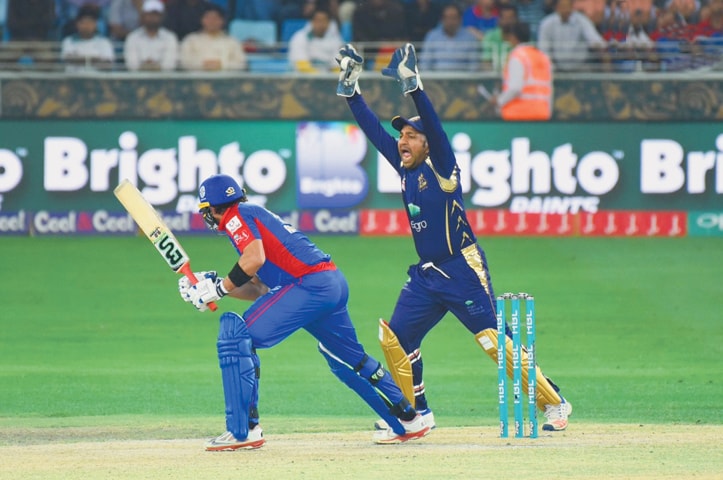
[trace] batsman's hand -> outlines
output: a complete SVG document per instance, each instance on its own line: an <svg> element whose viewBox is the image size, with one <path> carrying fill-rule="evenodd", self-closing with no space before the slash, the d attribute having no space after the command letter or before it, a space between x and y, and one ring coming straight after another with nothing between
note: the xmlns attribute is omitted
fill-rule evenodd
<svg viewBox="0 0 723 480"><path fill-rule="evenodd" d="M361 93L358 84L358 79L363 70L363 58L351 44L345 44L335 56L335 61L339 64L340 70L336 95L344 97L350 97L357 93Z"/></svg>
<svg viewBox="0 0 723 480"><path fill-rule="evenodd" d="M223 278L215 275L216 272L206 272L214 275L200 279L198 283L191 286L188 290L188 302L201 312L208 310L208 304L219 300L229 293L223 286Z"/></svg>
<svg viewBox="0 0 723 480"><path fill-rule="evenodd" d="M407 43L395 51L387 67L382 70L382 75L392 77L402 84L402 92L405 96L418 89L423 91L423 86L417 65L417 59L415 49L411 43Z"/></svg>
<svg viewBox="0 0 723 480"><path fill-rule="evenodd" d="M182 276L178 281L178 287L179 293L182 299L186 302L191 302L191 300L189 292L192 286L191 281L186 276ZM196 277L197 283L207 278L215 280L217 277L217 271L201 271L199 272L195 272L192 274Z"/></svg>

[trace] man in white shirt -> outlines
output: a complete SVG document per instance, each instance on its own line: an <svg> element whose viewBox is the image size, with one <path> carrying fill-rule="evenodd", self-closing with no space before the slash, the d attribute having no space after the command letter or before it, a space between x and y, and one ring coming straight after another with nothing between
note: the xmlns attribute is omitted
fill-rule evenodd
<svg viewBox="0 0 723 480"><path fill-rule="evenodd" d="M457 5L451 4L443 7L439 26L428 32L425 36L419 60L421 69L436 71L474 71L478 69L480 64L480 43L475 35L467 28L463 28L461 9Z"/></svg>
<svg viewBox="0 0 723 480"><path fill-rule="evenodd" d="M332 20L328 11L316 8L305 27L298 31L290 38L288 48L288 59L292 68L300 72L311 73L319 71L325 71L336 70L337 66L334 57L336 53L344 43L337 25Z"/></svg>
<svg viewBox="0 0 723 480"><path fill-rule="evenodd" d="M165 8L161 0L145 0L141 12L141 26L130 33L127 37L124 47L124 55L126 68L131 71L143 70L148 71L171 71L175 69L178 61L178 41L176 35L169 30L162 27L163 17Z"/></svg>
<svg viewBox="0 0 723 480"><path fill-rule="evenodd" d="M108 70L112 68L114 59L114 49L110 40L96 33L99 13L98 9L92 6L84 6L79 9L75 19L77 33L64 38L61 47L61 59L66 65L66 71L73 72L99 70Z"/></svg>
<svg viewBox="0 0 723 480"><path fill-rule="evenodd" d="M592 21L583 14L573 10L573 0L557 0L554 12L547 16L541 21L538 32L538 48L548 55L553 62L556 70L563 71L584 70L590 68L591 50L600 50L605 48L606 42L597 31Z"/></svg>
<svg viewBox="0 0 723 480"><path fill-rule="evenodd" d="M181 65L185 70L204 71L217 71L242 70L246 68L246 57L241 42L225 33L225 13L223 9L214 4L208 4L201 17L201 30L187 35L181 43L180 56Z"/></svg>

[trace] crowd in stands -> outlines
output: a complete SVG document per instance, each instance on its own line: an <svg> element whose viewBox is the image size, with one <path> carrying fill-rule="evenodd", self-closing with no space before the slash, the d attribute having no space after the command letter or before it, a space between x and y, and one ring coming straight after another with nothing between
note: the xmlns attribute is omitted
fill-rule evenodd
<svg viewBox="0 0 723 480"><path fill-rule="evenodd" d="M508 49L501 32L518 21L529 24L533 42L552 59L555 71L677 71L704 68L723 68L723 0L147 0L0 0L0 25L3 37L1 52L14 44L60 44L58 59L67 71L116 69L141 70L235 71L251 69L260 52L284 57L284 71L313 72L334 71L333 55L346 41L360 45L373 68L382 68L388 55L404 41L415 42L424 70L473 72L502 68ZM30 67L43 50L42 46L17 48L16 66ZM268 25L271 38L259 39L251 25Z"/></svg>

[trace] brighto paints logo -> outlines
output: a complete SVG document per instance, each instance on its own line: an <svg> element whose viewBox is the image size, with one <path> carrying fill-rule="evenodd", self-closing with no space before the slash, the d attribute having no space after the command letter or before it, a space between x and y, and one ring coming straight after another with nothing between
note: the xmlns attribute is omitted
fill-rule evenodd
<svg viewBox="0 0 723 480"><path fill-rule="evenodd" d="M177 199L177 212L195 211L197 207L196 196L199 180L220 173L243 178L246 185L259 196L268 195L280 189L286 180L287 170L285 161L281 154L270 150L260 150L247 154L242 151L238 142L227 143L219 148L218 152L199 148L196 136L180 136L174 148L151 148L143 151L139 150L139 139L134 131L125 131L118 138L118 146L114 148L101 148L89 150L83 139L72 137L46 137L44 141L44 186L47 191L71 192L88 188L93 192L109 192L121 180L126 178L136 185L140 179L145 186L142 191L145 198L154 205L165 205Z"/></svg>

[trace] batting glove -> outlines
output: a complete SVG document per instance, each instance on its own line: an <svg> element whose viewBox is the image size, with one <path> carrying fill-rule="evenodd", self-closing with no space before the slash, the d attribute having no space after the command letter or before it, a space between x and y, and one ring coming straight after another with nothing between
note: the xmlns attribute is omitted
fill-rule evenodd
<svg viewBox="0 0 723 480"><path fill-rule="evenodd" d="M188 292L189 302L202 313L208 309L208 304L219 300L229 293L225 288L223 284L223 277L214 276L210 278L204 278L194 285L189 288Z"/></svg>
<svg viewBox="0 0 723 480"><path fill-rule="evenodd" d="M339 64L340 70L339 79L336 92L338 96L346 97L350 97L357 93L361 93L358 84L358 79L362 72L363 68L363 58L351 44L345 44L339 51L335 57L335 61Z"/></svg>
<svg viewBox="0 0 723 480"><path fill-rule="evenodd" d="M418 71L416 54L414 46L409 42L395 51L390 62L386 68L382 69L382 75L388 76L393 78L400 82L402 87L402 92L405 96L418 89L423 90L423 85Z"/></svg>
<svg viewBox="0 0 723 480"><path fill-rule="evenodd" d="M186 302L191 302L191 300L189 292L192 286L190 279L186 276L182 276L178 281L178 287L179 293L182 299ZM197 282L202 280L208 278L215 280L217 277L217 271L202 271L200 272L194 272L193 274L196 278Z"/></svg>

